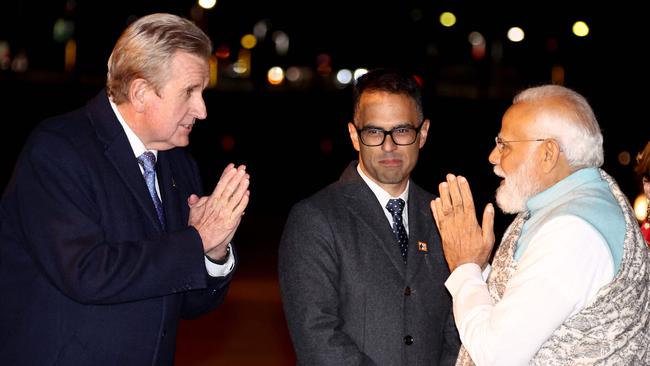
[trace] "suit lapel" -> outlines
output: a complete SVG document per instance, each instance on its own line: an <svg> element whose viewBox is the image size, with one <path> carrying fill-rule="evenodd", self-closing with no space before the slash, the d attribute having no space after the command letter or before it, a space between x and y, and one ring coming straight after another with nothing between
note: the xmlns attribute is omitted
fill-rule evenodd
<svg viewBox="0 0 650 366"><path fill-rule="evenodd" d="M106 151L106 155L108 159L113 165L125 183L128 188L133 194L136 200L141 207L144 214L152 224L157 226L161 231L162 228L157 216L155 208L143 177L132 149L125 135L123 139L117 139Z"/></svg>
<svg viewBox="0 0 650 366"><path fill-rule="evenodd" d="M187 211L181 206L183 205L187 206L185 202L181 202L181 198L177 188L170 159L170 152L164 151L160 151L158 155L157 172L159 188L160 189L167 227L167 230L178 229L186 224L183 221L182 217L178 217L179 213Z"/></svg>
<svg viewBox="0 0 650 366"><path fill-rule="evenodd" d="M345 194L350 203L347 208L356 218L361 226L361 230L366 234L367 242L379 247L383 250L399 274L404 278L406 271L405 266L400 253L399 246L391 230L390 224L385 215L379 202L374 194L356 171L356 161L346 169L341 179L342 182L353 183L346 186Z"/></svg>
<svg viewBox="0 0 650 366"><path fill-rule="evenodd" d="M116 171L135 198L142 211L152 224L162 230L161 226L143 176L125 133L111 108L105 91L101 91L99 95L89 102L87 108L88 116L96 130L98 138L106 145L105 154L107 159L114 167Z"/></svg>
<svg viewBox="0 0 650 366"><path fill-rule="evenodd" d="M407 274L406 275L407 281L416 275L425 257L428 256L434 243L429 240L433 238L432 232L434 223L427 198L422 195L411 180L410 187L408 208L409 220L409 242ZM420 242L424 243L422 248L418 247Z"/></svg>

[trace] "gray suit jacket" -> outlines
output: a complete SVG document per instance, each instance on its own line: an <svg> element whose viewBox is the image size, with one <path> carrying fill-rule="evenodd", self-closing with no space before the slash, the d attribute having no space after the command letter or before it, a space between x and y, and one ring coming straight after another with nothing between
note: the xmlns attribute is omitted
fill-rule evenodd
<svg viewBox="0 0 650 366"><path fill-rule="evenodd" d="M285 313L298 361L300 365L452 365L456 358L460 342L453 320L450 297L443 284L449 274L429 205L434 196L411 182L409 194L409 246L407 264L403 262L398 245L383 210L376 197L356 171L357 162L353 162L345 171L339 181L295 205L290 212L282 237L279 254L279 276ZM419 242L426 243L427 251L419 250Z"/></svg>

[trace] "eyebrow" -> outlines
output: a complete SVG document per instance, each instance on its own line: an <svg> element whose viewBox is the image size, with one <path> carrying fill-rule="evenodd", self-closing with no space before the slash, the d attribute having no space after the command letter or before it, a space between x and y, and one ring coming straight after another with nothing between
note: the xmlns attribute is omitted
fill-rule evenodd
<svg viewBox="0 0 650 366"><path fill-rule="evenodd" d="M200 89L201 87L201 85L199 84L193 84L189 85L184 89L189 90Z"/></svg>
<svg viewBox="0 0 650 366"><path fill-rule="evenodd" d="M408 122L404 122L402 123L392 127L391 128L390 130L398 128L409 127L415 128L417 126L415 126ZM363 127L363 129L371 128L374 129L379 129L384 130L383 128L372 124L373 123L370 123Z"/></svg>

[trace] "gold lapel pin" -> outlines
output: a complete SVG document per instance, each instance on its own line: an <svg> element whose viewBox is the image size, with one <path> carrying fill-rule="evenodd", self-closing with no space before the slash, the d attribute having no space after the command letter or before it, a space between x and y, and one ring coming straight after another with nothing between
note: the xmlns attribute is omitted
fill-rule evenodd
<svg viewBox="0 0 650 366"><path fill-rule="evenodd" d="M422 252L428 253L428 247L426 242L418 241L418 249L421 253Z"/></svg>

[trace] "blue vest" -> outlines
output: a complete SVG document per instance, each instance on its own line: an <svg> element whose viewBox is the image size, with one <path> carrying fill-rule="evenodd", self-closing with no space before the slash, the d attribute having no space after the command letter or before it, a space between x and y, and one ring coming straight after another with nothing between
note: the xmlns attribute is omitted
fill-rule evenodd
<svg viewBox="0 0 650 366"><path fill-rule="evenodd" d="M607 183L601 177L597 168L585 168L577 171L545 190L529 199L526 205L530 211L530 217L523 225L521 235L517 243L514 259L518 261L528 246L530 240L543 225L554 217L568 215L579 217L588 223L600 233L606 241L613 259L614 267L614 273L618 272L623 252L623 245L625 233L625 222L623 214Z"/></svg>

